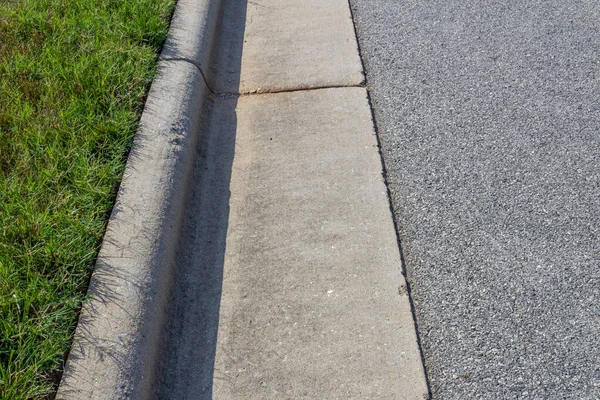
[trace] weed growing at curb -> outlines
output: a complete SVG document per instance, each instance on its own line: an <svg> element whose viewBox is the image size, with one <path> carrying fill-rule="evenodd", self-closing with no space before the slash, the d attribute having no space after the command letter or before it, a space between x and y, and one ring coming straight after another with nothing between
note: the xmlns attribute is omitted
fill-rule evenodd
<svg viewBox="0 0 600 400"><path fill-rule="evenodd" d="M155 72L157 55L166 37L174 0L0 0L0 399L44 399L54 391L57 377L72 338L77 315L125 163L125 157L131 145L143 106L143 100Z"/></svg>

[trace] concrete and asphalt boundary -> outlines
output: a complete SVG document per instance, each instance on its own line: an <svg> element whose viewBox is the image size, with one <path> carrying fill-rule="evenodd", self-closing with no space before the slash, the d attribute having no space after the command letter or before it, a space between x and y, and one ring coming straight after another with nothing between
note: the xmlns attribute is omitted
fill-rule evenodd
<svg viewBox="0 0 600 400"><path fill-rule="evenodd" d="M58 399L241 398L382 398L423 399L427 389L389 204L349 6L345 0L254 0L179 1L160 60L158 75L151 88L141 122L106 233L58 393Z"/></svg>

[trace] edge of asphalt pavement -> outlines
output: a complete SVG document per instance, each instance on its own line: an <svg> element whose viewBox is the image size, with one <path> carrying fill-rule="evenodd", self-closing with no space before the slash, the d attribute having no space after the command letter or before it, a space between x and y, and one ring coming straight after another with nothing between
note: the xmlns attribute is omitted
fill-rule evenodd
<svg viewBox="0 0 600 400"><path fill-rule="evenodd" d="M400 257L400 262L402 270L402 274L405 280L405 284L415 331L416 340L423 371L423 378L427 391L427 398L432 399L431 382L429 376L428 366L426 362L423 347L421 336L419 329L416 311L410 282L407 278L407 269L403 246L399 233L399 223L394 210L394 205L392 199L392 194L390 188L388 168L386 166L383 154L383 147L371 94L365 61L361 47L361 43L359 39L355 14L350 1L348 0L349 11L353 22L354 33L356 40L356 44L364 76L364 84L368 102L380 160L381 160L382 174L383 181L386 189L386 196L394 228L395 235Z"/></svg>
<svg viewBox="0 0 600 400"><path fill-rule="evenodd" d="M74 342L67 360L56 398L61 400L130 399L151 398L167 318L168 302L172 291L177 249L184 218L184 210L201 129L202 110L206 101L214 95L211 88L228 89L217 77L214 70L217 34L223 19L233 9L226 0L178 0L167 38L159 59L158 73L152 84L114 206L91 279L87 299L83 306L76 329ZM256 93L266 91L263 84L261 90L245 90L267 77L259 68L242 77L240 92ZM301 88L288 84L275 87L275 91L288 91L318 89L319 84L327 85L336 71L329 71L330 77ZM307 67L294 58L292 64L280 64L304 76L310 76L312 65ZM250 60L260 59L259 44L249 46ZM357 75L352 75L350 86L364 86L364 80ZM280 63L280 55L272 48L268 60ZM353 31L360 67L364 71L355 31ZM423 373L422 383L428 388L427 376ZM351 7L346 3L351 21ZM415 331L421 357L419 338ZM383 177L387 188L384 169Z"/></svg>
<svg viewBox="0 0 600 400"><path fill-rule="evenodd" d="M200 130L200 117L204 102L210 95L202 68L209 60L215 39L221 0L178 0L167 38L159 59L158 72L150 89L111 216L109 220L76 329L73 345L67 360L56 398L60 400L96 399L149 398L158 352L149 350L160 346L175 262L175 253L183 220L183 211Z"/></svg>

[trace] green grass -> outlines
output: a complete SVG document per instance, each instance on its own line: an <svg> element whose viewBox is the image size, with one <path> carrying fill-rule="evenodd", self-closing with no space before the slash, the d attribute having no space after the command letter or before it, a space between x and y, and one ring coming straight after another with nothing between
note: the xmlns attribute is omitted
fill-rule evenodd
<svg viewBox="0 0 600 400"><path fill-rule="evenodd" d="M165 38L174 0L0 0L0 399L43 399L51 396L65 354L69 348L77 315L125 163L140 116L144 98L155 72L157 54Z"/></svg>

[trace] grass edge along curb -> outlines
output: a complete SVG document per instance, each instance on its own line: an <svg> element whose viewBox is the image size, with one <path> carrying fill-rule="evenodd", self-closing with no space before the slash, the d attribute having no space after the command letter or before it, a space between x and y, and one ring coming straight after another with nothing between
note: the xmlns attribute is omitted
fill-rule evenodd
<svg viewBox="0 0 600 400"><path fill-rule="evenodd" d="M121 179L150 85L156 72L158 55L166 39L175 0L70 0L8 0L0 3L0 398L10 400L52 398L62 369L65 354L70 347L77 317Z"/></svg>
<svg viewBox="0 0 600 400"><path fill-rule="evenodd" d="M220 8L220 0L179 0L159 64L159 72L152 85L114 207L101 248L88 292L89 297L82 310L74 341L56 399L68 400L83 399L87 400L136 399L150 398L154 373L165 320L165 307L168 300L174 265L174 255L182 221L182 213L188 189L190 172L200 129L200 116L205 99L210 95L200 68L211 54Z"/></svg>
<svg viewBox="0 0 600 400"><path fill-rule="evenodd" d="M112 213L88 290L88 301L84 304L58 393L57 399L96 399L145 398L151 381L165 318L165 305L167 301L188 181L197 139L199 116L205 92L200 74L195 66L183 61L161 61L158 75L152 86Z"/></svg>

